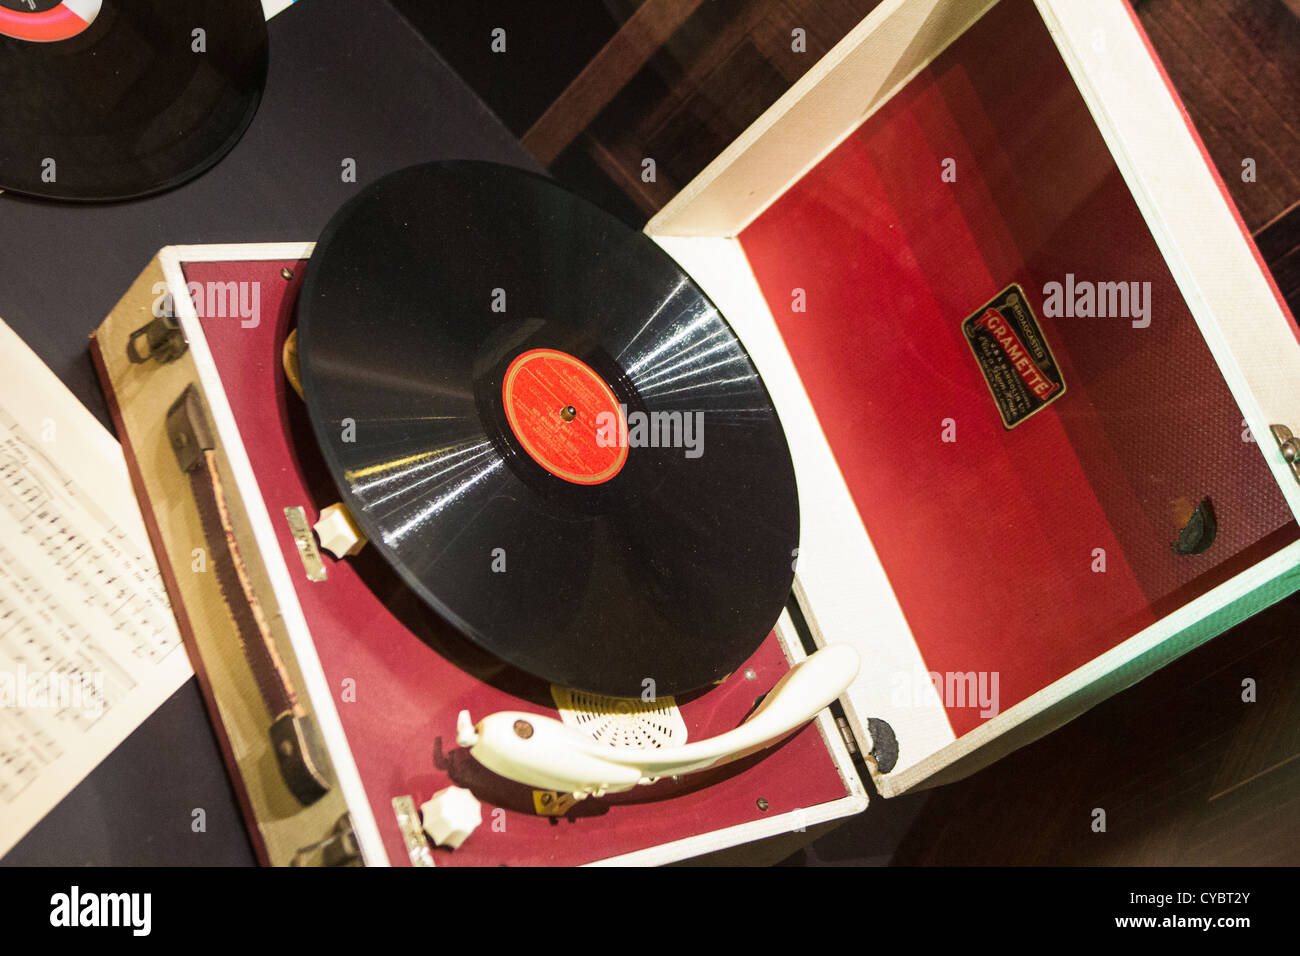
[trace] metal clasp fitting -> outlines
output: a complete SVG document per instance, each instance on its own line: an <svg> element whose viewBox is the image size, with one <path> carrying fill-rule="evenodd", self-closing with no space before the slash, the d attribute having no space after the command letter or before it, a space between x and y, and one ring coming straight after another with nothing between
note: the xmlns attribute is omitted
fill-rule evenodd
<svg viewBox="0 0 1300 956"><path fill-rule="evenodd" d="M1290 428L1284 425L1275 424L1270 426L1270 431L1280 447L1284 458L1289 464L1294 477L1300 482L1300 440L1295 437Z"/></svg>
<svg viewBox="0 0 1300 956"><path fill-rule="evenodd" d="M126 354L132 364L141 364L150 360L165 364L179 358L189 347L174 315L159 316L130 334L126 347ZM139 349L139 341L141 337L145 339L148 351L142 353Z"/></svg>

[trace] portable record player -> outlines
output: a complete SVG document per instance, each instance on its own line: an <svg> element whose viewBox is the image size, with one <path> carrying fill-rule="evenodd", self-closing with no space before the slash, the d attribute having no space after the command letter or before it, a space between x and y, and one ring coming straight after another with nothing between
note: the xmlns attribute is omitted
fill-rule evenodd
<svg viewBox="0 0 1300 956"><path fill-rule="evenodd" d="M769 636L761 631L724 679L677 696L659 692L615 699L585 690L592 680L625 679L639 690L647 670L672 690L681 650L656 642L650 617L641 631L611 630L617 640L594 674L580 665L602 656L594 634L568 618L563 631L582 652L570 662L583 688L553 686L480 647L426 605L378 551L382 527L360 553L337 561L318 549L311 527L338 496L282 357L300 349L302 372L311 375L310 342L302 341L303 285L312 245L176 247L164 250L94 337L94 354L110 395L156 549L261 858L269 863L340 862L487 865L665 862L765 837L791 837L775 843L787 853L821 824L864 807L865 795L837 726L827 712L804 725L826 701L797 712L775 706L811 676L792 620L783 612ZM632 775L630 789L614 778L591 779L592 800L578 785L526 786L490 772L485 740L466 741L466 733L490 736L491 717L467 728L465 716L513 715L539 743L556 708L606 746L621 743L695 760ZM763 713L777 722L725 767L699 760L701 744L759 724ZM526 542L505 532L480 548L489 574L494 543L504 545L503 587L528 588ZM459 847L435 850L422 834L420 806L439 793L449 806L446 823ZM841 688L856 666L856 656L823 661L824 675ZM546 635L518 617L492 640L518 636L530 645ZM473 516L460 511L443 519L454 540L470 533ZM560 588L569 547L544 553ZM627 586L655 587L652 572L639 570ZM546 784L573 765L550 759ZM343 551L323 524L316 524L322 542ZM682 626L683 636L702 643L711 635ZM545 610L549 596L529 590L529 599ZM622 657L633 664L610 672L607 661ZM403 379L388 361L386 371L400 389ZM779 745L754 752L752 745L773 738ZM464 814L478 827L466 840ZM368 368L358 355L348 370ZM378 421L359 414L362 429ZM626 623L604 613L611 628Z"/></svg>
<svg viewBox="0 0 1300 956"><path fill-rule="evenodd" d="M866 805L860 765L883 796L965 775L1043 733L1300 586L1300 495L1291 430L1300 420L1300 339L1123 2L915 0L884 3L653 220L645 231L688 270L736 331L780 415L798 484L799 533L791 612L720 682L667 701L584 702L467 639L465 614L438 615L372 543L343 561L321 556L311 526L337 497L342 466L285 374L313 244L182 247L163 250L96 333L93 348L160 563L262 860L274 863L348 860L439 865L670 861L765 839L780 853ZM588 799L502 779L477 758L462 713L564 714L571 726L612 727L640 749L713 739L737 727L816 645L853 645L862 661L838 720L825 710L803 729L730 764ZM482 822L457 849L434 848L421 832L417 807L454 783L476 797ZM383 285L350 304L362 322L389 308ZM447 819L479 814L456 790L444 799ZM334 268L336 297L367 282ZM409 390L410 374L358 389ZM504 283L484 273L483 302Z"/></svg>

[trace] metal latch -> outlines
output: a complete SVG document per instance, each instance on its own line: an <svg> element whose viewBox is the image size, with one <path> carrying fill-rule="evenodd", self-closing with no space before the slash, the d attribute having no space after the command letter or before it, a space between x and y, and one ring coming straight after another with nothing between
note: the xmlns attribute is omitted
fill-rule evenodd
<svg viewBox="0 0 1300 956"><path fill-rule="evenodd" d="M188 346L175 316L171 315L159 316L130 334L126 347L126 354L131 363L140 364L154 359L162 365L179 358L187 350ZM143 337L148 350L141 353L139 342Z"/></svg>
<svg viewBox="0 0 1300 956"><path fill-rule="evenodd" d="M1281 450L1284 458L1289 464L1294 477L1300 482L1300 440L1293 435L1291 429L1284 425L1274 424L1269 427Z"/></svg>

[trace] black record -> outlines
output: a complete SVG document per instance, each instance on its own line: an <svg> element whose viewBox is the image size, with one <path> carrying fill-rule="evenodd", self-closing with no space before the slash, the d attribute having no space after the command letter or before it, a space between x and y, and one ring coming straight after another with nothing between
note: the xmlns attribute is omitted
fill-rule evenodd
<svg viewBox="0 0 1300 956"><path fill-rule="evenodd" d="M78 201L127 200L175 187L207 170L233 147L254 117L267 74L267 29L260 0L0 0L0 189L42 198Z"/></svg>
<svg viewBox="0 0 1300 956"><path fill-rule="evenodd" d="M696 284L649 238L541 176L488 163L446 161L399 170L364 190L331 220L310 259L298 307L300 372L312 425L340 492L370 541L424 600L474 641L521 669L563 686L624 697L680 693L714 683L741 665L768 634L789 596L798 537L797 495L789 449L769 395L734 332Z"/></svg>

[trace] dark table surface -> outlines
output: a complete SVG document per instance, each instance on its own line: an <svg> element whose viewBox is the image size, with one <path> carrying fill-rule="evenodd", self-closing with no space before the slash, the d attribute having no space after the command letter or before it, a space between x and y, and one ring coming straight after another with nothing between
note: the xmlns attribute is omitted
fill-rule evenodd
<svg viewBox="0 0 1300 956"><path fill-rule="evenodd" d="M796 864L1173 863L1295 863L1300 845L1300 695L1299 597L1293 597L1216 639L1062 729L965 781L932 791L880 801L789 861ZM483 158L538 168L517 142L406 21L380 0L303 0L270 23L272 59L266 99L245 139L218 167L192 184L156 199L110 207L60 207L0 196L0 318L7 320L106 425L108 414L86 350L86 338L160 246L171 243L311 240L338 206L366 183L403 165L436 158ZM1296 54L1296 0L1135 0L1136 7L1293 306L1300 277L1295 152ZM252 864L254 860L197 686L190 680L7 855L0 864ZM1242 155L1274 157L1265 187L1233 181ZM1099 837L1087 824L1098 805L1113 810L1111 832ZM1260 701L1244 706L1239 685L1246 676L1260 681ZM358 183L344 185L339 174L344 158L357 160ZM192 810L206 810L207 832L191 832ZM398 0L417 14L426 0Z"/></svg>
<svg viewBox="0 0 1300 956"><path fill-rule="evenodd" d="M302 0L270 22L270 69L265 98L251 127L232 153L209 173L173 192L142 201L101 206L57 205L0 195L0 314L107 427L112 425L87 349L87 339L159 248L171 244L313 240L337 208L366 184L402 166L440 158L481 158L537 170L537 164L414 29L387 4L376 0ZM192 678L2 859L4 865L250 864L255 862L197 685ZM207 832L193 834L190 823L195 808L206 810ZM357 183L342 182L343 160L356 160Z"/></svg>

